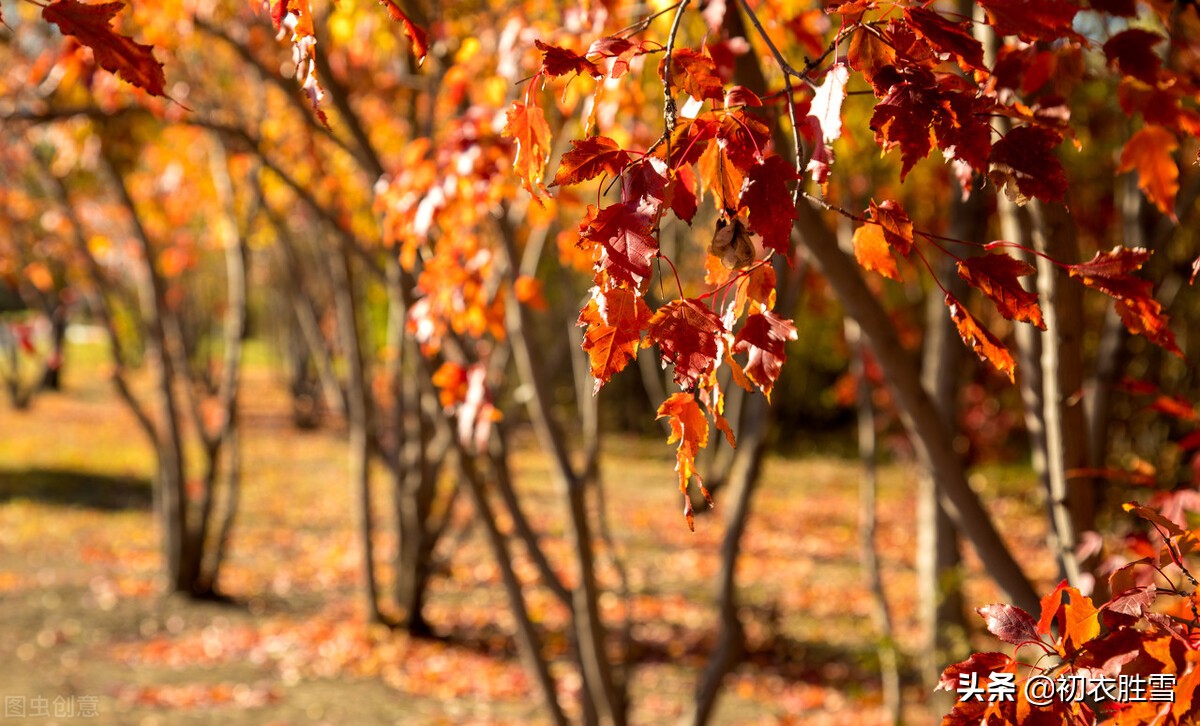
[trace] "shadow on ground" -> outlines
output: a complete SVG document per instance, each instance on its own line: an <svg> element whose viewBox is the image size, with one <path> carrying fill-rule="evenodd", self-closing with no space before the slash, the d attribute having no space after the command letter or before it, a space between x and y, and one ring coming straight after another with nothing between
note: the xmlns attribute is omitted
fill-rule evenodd
<svg viewBox="0 0 1200 726"><path fill-rule="evenodd" d="M114 477L68 470L31 468L20 470L0 469L0 503L22 499L58 506L74 506L109 511L136 509L148 509L151 504L151 488L148 480L131 477Z"/></svg>

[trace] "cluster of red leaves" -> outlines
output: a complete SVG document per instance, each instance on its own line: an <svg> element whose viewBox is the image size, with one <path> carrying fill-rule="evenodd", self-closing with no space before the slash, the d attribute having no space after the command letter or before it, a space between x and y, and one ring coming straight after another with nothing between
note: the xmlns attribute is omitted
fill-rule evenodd
<svg viewBox="0 0 1200 726"><path fill-rule="evenodd" d="M974 173L982 174L1019 205L1036 198L1049 203L1064 200L1069 181L1055 150L1070 133L1063 97L1085 72L1081 54L1091 43L1072 29L1079 6L1069 0L1033 3L991 0L981 3L998 36L1017 36L1004 44L990 68L984 62L983 49L967 20L954 20L921 6L904 7L903 17L872 18L873 3L847 2L837 8L851 34L846 61L870 84L878 100L869 124L882 150L900 149L902 178L937 145L968 190ZM1119 98L1128 114L1141 113L1146 125L1126 142L1117 171L1137 170L1140 186L1152 203L1172 217L1179 172L1172 154L1178 147L1178 135L1195 134L1200 115L1182 104L1193 84L1166 70L1152 48L1166 39L1148 30L1130 29L1113 36L1102 48L1106 60L1121 76ZM1150 283L1132 276L1149 255L1145 250L1119 248L1081 265L1064 265L1080 282L1113 297L1127 329L1179 354L1161 305L1152 296ZM1032 266L1004 254L959 260L959 275L991 300L1002 317L1045 328L1036 295L1023 287L1018 278L1034 273ZM894 201L872 206L854 236L854 252L861 265L895 281L901 278L892 253L908 256L913 249L913 226ZM949 293L945 300L963 341L997 369L1013 379L1015 364L1005 345ZM1006 117L1014 127L994 142L992 123L995 116ZM1122 4L1096 8L1119 16L1133 13Z"/></svg>
<svg viewBox="0 0 1200 726"><path fill-rule="evenodd" d="M739 383L747 379L769 395L784 358L783 343L796 335L792 323L769 312L774 302L759 292L741 330L734 330L745 311L743 288L774 251L786 255L796 215L791 187L800 170L771 150L769 129L756 114L780 98L765 99L730 82L712 47L678 47L661 60L658 71L670 99L688 99L683 118L668 112L666 134L649 149L626 149L604 135L575 140L563 157L551 187L617 177L621 181L619 202L589 207L579 227L578 244L583 257L594 260L595 287L580 316L597 390L643 347L657 346L683 392L697 392L711 410L721 407L714 371L728 360ZM842 133L842 107L852 68L869 84L877 100L869 124L882 150L900 149L900 180L937 147L967 190L975 177L986 178L1016 203L1064 201L1069 181L1056 149L1071 133L1063 97L1084 74L1082 54L1092 43L1072 28L1080 7L1070 0L1033 3L993 0L981 3L997 35L1008 38L990 67L970 22L915 3L901 3L899 14L862 0L834 4L827 12L842 17L839 38L849 38L845 61L837 60L826 71L807 70L811 96L796 106L796 130L813 150L806 169L823 186L834 162L832 145ZM1118 33L1102 49L1108 63L1121 75L1122 105L1143 115L1147 125L1126 143L1118 170L1138 169L1140 186L1168 214L1179 183L1171 152L1179 145L1175 134L1193 131L1197 114L1181 105L1190 84L1166 70L1152 48L1164 38L1145 29ZM629 60L654 48L616 36L599 39L582 53L538 41L543 60L522 101L509 108L507 132L518 141L517 172L529 192L540 195L552 137L534 90L546 78L585 76L599 80L616 79L628 71ZM652 314L641 298L660 258L658 230L666 212L690 224L702 193L710 193L721 217L710 247L705 281L714 289L699 297L677 299ZM1148 254L1139 249L1117 249L1081 265L1059 264L1086 285L1113 297L1127 328L1178 354L1161 306L1152 297L1150 283L1132 276ZM999 253L958 260L958 274L990 300L1001 317L1046 329L1038 299L1019 279L1036 272L1027 262ZM898 201L871 202L852 238L855 256L864 268L900 281L897 256L922 255L914 236L935 237L916 229ZM1012 381L1016 362L1002 341L949 292L944 300L964 343ZM671 417L682 488L693 473L693 452L707 441L707 428L683 423L695 416L673 396L659 413ZM732 283L739 287L738 299L719 309L716 294ZM1012 128L997 137L995 117L1003 117ZM1127 15L1122 4L1099 10ZM730 353L747 353L745 365L733 360ZM990 251L1011 243L984 245Z"/></svg>
<svg viewBox="0 0 1200 726"><path fill-rule="evenodd" d="M733 445L733 430L723 416L723 395L716 374L721 365L730 365L735 381L749 389L756 385L768 398L786 357L784 345L798 335L792 322L773 313L775 274L769 263L774 253L788 254L791 230L796 214L789 184L800 176L794 166L770 150L769 130L748 108L763 106L760 97L742 87L725 90L720 68L710 54L692 49L678 49L658 69L671 94L684 96L711 108L680 119L650 149L624 149L613 139L598 135L576 140L564 155L550 187L577 185L596 179L619 180L619 200L603 206L590 205L578 229L577 247L594 262L594 287L579 316L596 392L637 355L638 349L656 347L680 389L661 404L657 415L670 421L669 443L677 443L677 471L689 526L693 520L687 489L693 476L707 499L708 493L695 469L695 456L709 441L709 418ZM584 54L538 42L544 60L524 100L510 107L507 133L518 140L517 171L529 191L541 190L542 169L548 160L549 131L533 90L543 78L577 74L615 78L627 72L629 60L651 48L618 36L598 39ZM721 217L709 249L708 292L694 297L680 296L652 313L644 298L659 259L674 267L658 246L658 231L667 213L691 225L702 193L710 192Z"/></svg>
<svg viewBox="0 0 1200 726"><path fill-rule="evenodd" d="M1108 579L1112 597L1099 606L1065 581L1042 600L1039 619L1013 605L995 604L978 609L992 635L1018 649L1029 645L1041 650L1037 662L1029 665L1001 652L978 653L944 670L938 688L954 692L971 681L987 689L993 673L1012 673L1016 687L1011 700L985 698L959 700L942 722L947 726L988 723L1020 725L1100 722L1112 726L1191 723L1200 712L1196 691L1200 683L1200 622L1196 622L1196 584L1182 559L1200 545L1197 531L1187 530L1150 508L1131 502L1124 507L1151 524L1164 542L1157 551L1115 570ZM1059 680L1077 676L1085 683L1099 678L1142 677L1163 673L1174 678L1173 702L1156 702L1146 699L1123 702L1099 700L1091 703L1068 696L1030 701L1024 687L1031 677L1042 677ZM1173 566L1191 586L1191 591L1171 581L1164 568ZM1157 575L1168 585L1155 585ZM1167 605L1163 595L1176 599Z"/></svg>

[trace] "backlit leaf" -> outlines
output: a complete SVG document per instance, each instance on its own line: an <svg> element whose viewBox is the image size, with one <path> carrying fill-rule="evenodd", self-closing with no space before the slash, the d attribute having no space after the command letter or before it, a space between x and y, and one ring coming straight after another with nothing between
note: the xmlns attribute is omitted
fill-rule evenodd
<svg viewBox="0 0 1200 726"><path fill-rule="evenodd" d="M1037 625L1032 616L1020 608L1012 605L1004 604L994 604L979 608L976 611L984 618L988 630L999 639L1007 643L1018 646L1028 642L1040 640Z"/></svg>
<svg viewBox="0 0 1200 726"><path fill-rule="evenodd" d="M855 257L861 266L868 271L875 271L887 278L897 281L902 280L896 262L893 257L882 227L878 224L868 222L863 224L855 230L852 240Z"/></svg>
<svg viewBox="0 0 1200 726"><path fill-rule="evenodd" d="M1062 201L1067 188L1066 174L1054 151L1063 138L1045 127L1023 126L1011 130L991 148L988 178L999 187L1003 187L1007 197L1019 205L1026 204L1031 197L1048 202Z"/></svg>
<svg viewBox="0 0 1200 726"><path fill-rule="evenodd" d="M683 390L692 391L704 376L714 369L720 353L719 337L725 332L720 319L699 300L684 299L671 302L659 309L650 320L644 346L658 345L664 359L674 364L674 380Z"/></svg>
<svg viewBox="0 0 1200 726"><path fill-rule="evenodd" d="M1072 0L1039 0L1033 3L1026 0L980 0L979 5L983 6L998 36L1016 35L1026 42L1047 41L1076 36L1072 28L1075 15L1082 9Z"/></svg>
<svg viewBox="0 0 1200 726"><path fill-rule="evenodd" d="M887 244L906 258L910 253L914 242L913 233L913 225L907 213L899 203L889 199L877 205L873 199L870 203L870 210L871 216L880 226Z"/></svg>
<svg viewBox="0 0 1200 726"><path fill-rule="evenodd" d="M751 231L762 237L764 246L786 256L790 248L790 236L797 214L787 183L798 178L795 168L780 156L771 155L752 168L747 176L747 182L742 192L739 204L749 209L748 225Z"/></svg>
<svg viewBox="0 0 1200 726"><path fill-rule="evenodd" d="M972 34L971 23L967 21L953 22L936 12L920 7L911 7L904 10L906 16L909 20L912 28L935 48L943 52L957 57L964 68L983 68L983 46Z"/></svg>
<svg viewBox="0 0 1200 726"><path fill-rule="evenodd" d="M629 154L620 148L614 140L601 136L594 136L579 140L571 140L572 149L563 154L559 167L551 186L577 184L606 173L611 176L617 176L630 161Z"/></svg>
<svg viewBox="0 0 1200 726"><path fill-rule="evenodd" d="M58 26L62 34L72 36L82 44L92 49L96 61L100 66L153 95L164 96L165 77L162 64L154 59L152 46L137 43L128 37L115 32L109 22L126 6L121 2L111 2L89 5L72 0L57 0L41 9L45 20Z"/></svg>
<svg viewBox="0 0 1200 726"><path fill-rule="evenodd" d="M1010 353L1000 341L977 321L953 295L947 293L944 301L963 341L978 355L980 359L991 364L1015 383L1015 363Z"/></svg>
<svg viewBox="0 0 1200 726"><path fill-rule="evenodd" d="M393 21L400 23L404 33L409 39L413 54L417 58L418 66L422 64L428 53L428 40L425 31L417 25L405 14L394 0L380 0L381 4L386 8Z"/></svg>
<svg viewBox="0 0 1200 726"><path fill-rule="evenodd" d="M588 75L599 79L603 74L598 67L583 56L573 51L544 43L539 40L535 40L535 47L543 53L542 70L549 76L556 77L572 73Z"/></svg>
<svg viewBox="0 0 1200 726"><path fill-rule="evenodd" d="M1035 273L1035 269L1026 262L1001 254L967 258L957 263L958 274L971 285L988 297L995 305L998 311L1005 319L1027 322L1041 329L1046 329L1036 292L1025 290L1018 278Z"/></svg>
<svg viewBox="0 0 1200 726"><path fill-rule="evenodd" d="M651 273L651 261L658 253L658 243L651 233L652 220L632 203L622 203L608 206L598 212L582 236L601 244L600 269L605 270L613 280L625 286L637 288Z"/></svg>
<svg viewBox="0 0 1200 726"><path fill-rule="evenodd" d="M672 86L688 94L699 101L710 100L722 101L724 97L723 86L712 58L698 51L687 48L676 48L672 54L671 77ZM665 78L664 72L666 59L664 58L659 69L660 78Z"/></svg>
<svg viewBox="0 0 1200 726"><path fill-rule="evenodd" d="M1086 285L1115 299L1116 309L1127 329L1135 335L1142 335L1156 344L1182 357L1161 305L1152 295L1152 285L1150 281L1134 277L1130 274L1139 269L1150 255L1146 249L1116 246L1111 250L1098 252L1094 258L1087 262L1068 266L1069 274L1080 279Z"/></svg>
<svg viewBox="0 0 1200 726"><path fill-rule="evenodd" d="M524 187L535 199L539 197L539 190L545 190L542 181L551 146L551 133L542 109L535 105L528 105L515 101L507 110L503 135L511 137L516 141L517 148L514 160L514 168Z"/></svg>
<svg viewBox="0 0 1200 726"><path fill-rule="evenodd" d="M1149 200L1165 214L1175 219L1175 199L1179 189L1179 170L1173 154L1179 145L1175 135L1162 126L1144 126L1127 141L1121 153L1118 172L1138 171L1138 187L1143 190Z"/></svg>
<svg viewBox="0 0 1200 726"><path fill-rule="evenodd" d="M679 487L686 500L689 481L694 474L704 492L703 482L695 470L695 458L701 449L707 446L709 434L709 425L707 419L691 393L677 392L668 397L657 410L657 419L668 417L671 430L667 443L670 444L678 442L676 471L678 475ZM689 506L685 511L690 529L695 530Z"/></svg>
<svg viewBox="0 0 1200 726"><path fill-rule="evenodd" d="M751 314L736 336L733 349L735 353L748 352L747 364L744 368L745 375L758 386L769 400L771 392L786 358L785 346L788 341L797 340L797 331L792 321L780 317L770 310L765 310L760 313Z"/></svg>
<svg viewBox="0 0 1200 726"><path fill-rule="evenodd" d="M614 375L622 370L636 356L642 333L652 314L640 295L633 291L620 288L613 288L602 292L597 288L579 316L578 325L587 328L582 347L588 354L592 376L595 380L594 393Z"/></svg>

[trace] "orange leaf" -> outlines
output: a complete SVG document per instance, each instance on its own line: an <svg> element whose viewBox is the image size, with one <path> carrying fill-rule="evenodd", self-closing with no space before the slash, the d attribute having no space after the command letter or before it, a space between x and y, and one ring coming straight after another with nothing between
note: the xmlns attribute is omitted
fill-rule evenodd
<svg viewBox="0 0 1200 726"><path fill-rule="evenodd" d="M594 392L621 370L636 356L642 330L652 315L641 296L634 292L623 288L613 288L602 293L596 288L591 299L580 314L578 325L587 329L582 347L589 356L591 373L595 380Z"/></svg>
<svg viewBox="0 0 1200 726"><path fill-rule="evenodd" d="M707 446L709 431L708 421L692 395L688 393L680 392L671 395L658 409L657 418L669 417L671 432L667 444L679 442L677 449L677 470L680 490L686 497L689 480L694 474L701 481L695 470L695 458L699 450ZM689 517L689 529L692 525Z"/></svg>
<svg viewBox="0 0 1200 726"><path fill-rule="evenodd" d="M1177 220L1174 210L1176 195L1179 189L1179 172L1173 153L1178 147L1178 142L1174 134L1160 126L1146 126L1134 134L1126 143L1121 153L1118 172L1126 172L1136 169L1138 173L1138 186L1163 213Z"/></svg>
<svg viewBox="0 0 1200 726"><path fill-rule="evenodd" d="M394 0L380 0L381 4L386 8L392 20L401 24L404 33L409 39L413 53L419 65L421 65L428 53L428 41L425 31L413 22L400 8Z"/></svg>
<svg viewBox="0 0 1200 726"><path fill-rule="evenodd" d="M856 259L863 268L869 271L875 271L884 276L893 280L901 281L900 274L886 239L883 228L879 224L871 223L866 223L855 230L852 240Z"/></svg>
<svg viewBox="0 0 1200 726"><path fill-rule="evenodd" d="M543 311L547 310L547 304L542 292L542 282L528 275L521 275L514 282L514 294L519 302L538 311Z"/></svg>
<svg viewBox="0 0 1200 726"><path fill-rule="evenodd" d="M914 241L913 234L913 225L906 211L901 207L899 203L889 199L877 205L873 199L870 204L871 218L878 222L882 229L885 240L893 248L902 255L906 257L910 254Z"/></svg>
<svg viewBox="0 0 1200 726"><path fill-rule="evenodd" d="M45 20L58 26L63 34L73 36L82 44L91 48L98 64L128 82L156 96L164 96L165 77L162 64L154 59L152 46L137 43L128 37L116 33L110 25L112 18L125 7L123 2L112 2L88 5L72 0L58 0L42 8L42 15Z"/></svg>
<svg viewBox="0 0 1200 726"><path fill-rule="evenodd" d="M976 352L980 359L990 363L998 370L1008 376L1011 381L1015 382L1015 363L1010 353L998 339L978 322L953 295L947 293L945 303L963 341Z"/></svg>
<svg viewBox="0 0 1200 726"><path fill-rule="evenodd" d="M541 108L536 105L514 102L508 109L506 115L507 121L502 135L512 137L516 142L517 147L513 165L524 187L535 199L539 198L538 190L545 190L542 183L545 165L548 159L551 142L551 132Z"/></svg>

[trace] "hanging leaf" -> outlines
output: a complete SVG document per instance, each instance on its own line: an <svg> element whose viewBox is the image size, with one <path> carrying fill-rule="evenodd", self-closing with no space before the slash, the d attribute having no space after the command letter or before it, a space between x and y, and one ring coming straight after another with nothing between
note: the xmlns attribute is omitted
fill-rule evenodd
<svg viewBox="0 0 1200 726"><path fill-rule="evenodd" d="M1131 276L1147 261L1150 253L1146 249L1117 246L1111 250L1098 252L1094 258L1088 262L1068 266L1070 276L1079 278L1083 284L1112 297L1115 301L1115 307L1127 329L1135 335L1141 335L1158 345L1182 358L1183 354L1176 344L1174 335L1168 326L1168 320L1159 302L1152 297L1152 282Z"/></svg>
<svg viewBox="0 0 1200 726"><path fill-rule="evenodd" d="M980 0L979 5L983 6L997 34L1001 36L1016 35L1026 42L1049 41L1070 37L1078 37L1073 28L1074 19L1081 7L1071 0L1039 0L1033 3L1026 0Z"/></svg>
<svg viewBox="0 0 1200 726"><path fill-rule="evenodd" d="M671 302L659 309L650 320L644 347L657 344L664 359L674 364L674 382L686 391L692 391L702 378L714 369L720 352L719 339L725 332L721 320L699 300L685 299Z"/></svg>
<svg viewBox="0 0 1200 726"><path fill-rule="evenodd" d="M404 33L409 39L412 51L417 60L418 65L422 65L428 53L428 40L425 31L417 25L405 14L394 0L380 0L381 4L386 8L393 21L400 23Z"/></svg>
<svg viewBox="0 0 1200 726"><path fill-rule="evenodd" d="M673 88L683 91L698 101L711 100L722 101L724 96L722 83L716 66L712 58L698 51L688 48L675 48L671 58L671 81ZM659 77L665 79L665 68L666 60L665 56L659 67Z"/></svg>
<svg viewBox="0 0 1200 726"><path fill-rule="evenodd" d="M1154 46L1168 40L1161 35L1139 28L1131 28L1116 34L1103 44L1103 51L1110 65L1115 65L1122 74L1135 78L1150 86L1154 86L1157 82L1162 60L1154 50Z"/></svg>
<svg viewBox="0 0 1200 726"><path fill-rule="evenodd" d="M551 146L551 133L542 109L536 105L528 105L515 101L506 111L506 124L502 132L504 136L512 137L516 143L516 153L513 164L517 174L525 188L535 199L539 198L539 190L545 190L542 181Z"/></svg>
<svg viewBox="0 0 1200 726"><path fill-rule="evenodd" d="M539 40L535 40L535 47L543 52L542 70L549 76L556 77L572 73L591 76L595 78L600 78L604 75L596 65L589 61L583 56L572 51L544 43Z"/></svg>
<svg viewBox="0 0 1200 726"><path fill-rule="evenodd" d="M658 242L651 233L652 218L632 203L627 202L608 206L598 212L584 231L583 237L600 243L601 249L599 268L607 272L613 281L623 286L637 288L651 273L651 261L658 253Z"/></svg>
<svg viewBox="0 0 1200 726"><path fill-rule="evenodd" d="M769 401L771 392L786 358L785 346L787 342L797 339L797 331L792 321L779 317L770 309L749 316L735 338L734 353L747 352L748 358L744 371L747 377L757 385Z"/></svg>
<svg viewBox="0 0 1200 726"><path fill-rule="evenodd" d="M912 28L935 48L945 54L953 54L965 69L981 69L984 62L982 45L973 35L970 21L953 22L936 12L920 7L913 7L903 10Z"/></svg>
<svg viewBox="0 0 1200 726"><path fill-rule="evenodd" d="M877 272L885 277L899 282L901 278L896 262L893 257L882 227L877 223L867 222L858 227L853 234L852 243L856 259L865 270Z"/></svg>
<svg viewBox="0 0 1200 726"><path fill-rule="evenodd" d="M871 218L878 222L887 244L903 256L908 257L911 252L914 241L912 223L907 213L899 203L889 199L877 205L872 199L870 203L870 210Z"/></svg>
<svg viewBox="0 0 1200 726"><path fill-rule="evenodd" d="M660 46L650 40L635 43L627 39L614 36L608 36L595 40L589 48L586 55L590 56L597 55L614 60L608 77L617 79L624 75L629 70L630 62L633 58L655 50Z"/></svg>
<svg viewBox="0 0 1200 726"><path fill-rule="evenodd" d="M646 326L651 316L651 312L640 295L633 291L621 288L614 288L604 291L594 287L592 297L579 316L578 325L587 328L582 347L588 353L592 377L595 379L594 394L617 373L621 371L636 355L641 339L641 332Z"/></svg>
<svg viewBox="0 0 1200 726"><path fill-rule="evenodd" d="M128 37L115 32L109 22L126 6L121 1L89 5L72 0L57 0L42 8L42 17L47 21L57 25L63 34L72 36L82 44L92 49L96 62L103 68L155 96L164 96L165 77L162 64L154 59L152 46L137 43Z"/></svg>
<svg viewBox="0 0 1200 726"><path fill-rule="evenodd" d="M1035 268L1027 263L1002 254L966 258L957 263L958 274L969 284L979 290L992 301L1002 316L1010 320L1027 322L1042 330L1046 329L1036 292L1025 290L1018 278L1035 273Z"/></svg>
<svg viewBox="0 0 1200 726"><path fill-rule="evenodd" d="M679 392L673 394L658 408L657 419L668 417L671 432L667 441L668 445L678 442L676 471L678 475L679 488L685 499L685 513L689 529L694 531L694 521L687 491L689 482L692 476L696 476L702 492L711 504L711 498L695 470L695 458L701 449L707 446L709 434L709 424L700 407L690 393Z"/></svg>
<svg viewBox="0 0 1200 726"><path fill-rule="evenodd" d="M1179 189L1179 170L1173 154L1179 145L1175 135L1163 127L1153 125L1143 127L1127 141L1121 153L1117 171L1123 173L1137 169L1139 187L1156 207L1173 220L1178 221L1174 211L1175 199Z"/></svg>
<svg viewBox="0 0 1200 726"><path fill-rule="evenodd" d="M739 204L749 210L748 225L751 231L761 236L765 247L787 256L790 250L790 236L797 214L787 183L800 177L792 165L778 155L771 155L752 168L747 176L747 182L741 193Z"/></svg>
<svg viewBox="0 0 1200 726"><path fill-rule="evenodd" d="M944 301L963 341L984 361L989 363L1015 383L1015 363L1010 353L998 339L972 316L953 295L947 293Z"/></svg>
<svg viewBox="0 0 1200 726"><path fill-rule="evenodd" d="M988 175L989 181L1004 189L1007 198L1019 205L1023 205L1035 197L1047 203L1063 200L1068 184L1065 172L1054 150L1062 142L1062 136L1048 129L1032 126L1023 126L1011 130L992 147Z"/></svg>

